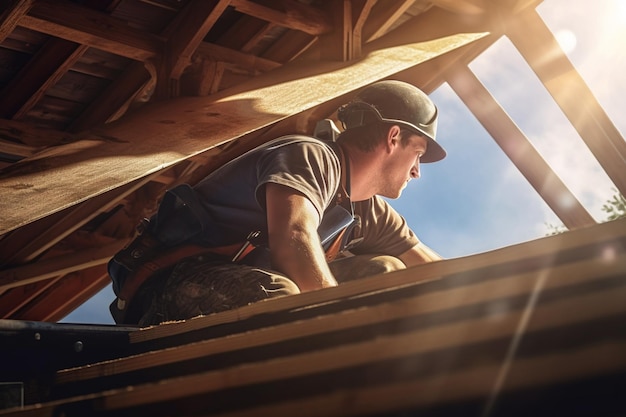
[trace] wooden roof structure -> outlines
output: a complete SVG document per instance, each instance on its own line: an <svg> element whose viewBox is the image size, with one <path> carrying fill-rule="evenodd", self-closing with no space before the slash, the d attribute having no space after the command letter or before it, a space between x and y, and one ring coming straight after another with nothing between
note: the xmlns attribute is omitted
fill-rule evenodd
<svg viewBox="0 0 626 417"><path fill-rule="evenodd" d="M68 390L32 378L27 402L52 401L41 413L80 413L85 410L114 414L116 410L142 410L165 415L181 405L188 394L172 395L172 403L159 410L142 400L121 400L109 408L104 390L123 391L119 380L129 377L147 399L164 394L147 388L155 370L175 379L180 377L167 366L142 357L155 348L165 357L174 345L171 334L193 334L180 340L185 369L200 356L185 357L202 338L264 332L263 327L287 326L285 332L296 331L301 315L289 313L285 322L260 323L269 311L311 311L303 320L317 321L316 314L330 317L368 305L374 312L387 310L385 296L363 294L395 294L396 288L419 284L415 277L474 276L485 268L505 280L516 274L579 273L581 285L619 288L624 267L624 222L612 227L597 224L470 70L468 64L504 35L513 43L563 111L621 194L626 195L626 144L535 10L540 0L18 0L0 2L0 314L2 334L19 343L4 355L21 363L26 376L40 375L38 355L51 360L44 375L54 375ZM216 167L248 149L284 133L311 132L317 120L334 117L333 111L359 88L388 77L409 81L429 93L447 82L563 223L580 234L550 238L556 249L537 241L521 248L532 255L498 259L499 254L475 258L468 263L450 261L401 274L384 288L357 285L311 295L278 302L257 314L244 315L257 307L214 318L203 318L202 331L184 323L160 337L157 329L144 333L131 328L46 326L59 320L110 283L105 266L110 257L132 237L139 219L151 215L164 190L182 182L194 183ZM604 384L624 381L624 363L614 351L625 348L623 326L611 324L599 344L574 352L572 361L606 359L598 374L576 367L575 377ZM352 415L366 415L370 388L377 399L403 384L393 377L386 386L352 390L340 384L335 406L354 400L358 405ZM598 318L614 324L625 312L612 297L588 302L603 307L553 325L569 329ZM100 379L71 367L118 357L123 376ZM271 354L258 359L261 374L276 360L279 366L292 366L276 352L294 345L281 334L263 341ZM188 389L203 378L238 379L240 372L234 361L233 368L218 370L207 365L184 381ZM485 382L470 396L451 389L450 399L487 397L496 365L484 362ZM50 336L64 353L67 340L72 340L71 356L31 346L33 335ZM614 256L605 271L597 258L581 256L582 248L598 250L610 243ZM111 348L75 358L77 339L97 344L106 340ZM337 336L314 330L301 339L349 358L321 340ZM311 370L275 378L269 387L284 388L293 378L307 380ZM310 397L303 394L286 411L292 414L326 393L319 391ZM550 319L585 304L573 295L572 302L545 314ZM339 364L325 375L352 382L351 370ZM282 411L281 405L250 404L251 414ZM560 259L558 265L530 262L531 270L520 267L526 260L553 257ZM527 378L510 404L518 404L529 384L549 382ZM389 347L374 340L360 339L366 352ZM529 365L540 368L553 360L549 351ZM415 293L444 290L445 284L430 284ZM407 351L384 360L407 365L397 358L419 354ZM137 353L141 371L123 361ZM565 364L554 380L560 383L568 379ZM419 408L430 400L408 401L407 409ZM515 337L515 327L508 326L498 335ZM326 311L322 306L335 301L342 308ZM453 384L471 380L460 371ZM100 376L110 373L106 365L96 365ZM357 306L342 300L355 298L367 301ZM85 381L86 392L68 374ZM305 363L316 352L300 352ZM532 298L533 285L519 292ZM225 344L224 351L249 348ZM227 390L236 397L239 388L236 383ZM201 405L188 413L208 413ZM194 405L207 392L196 391ZM390 337L418 337L401 332ZM599 345L613 336L615 344ZM413 316L418 312L404 311L397 314ZM374 339L380 330L366 331ZM572 261L576 252L582 267ZM393 407L372 411L388 413Z"/></svg>

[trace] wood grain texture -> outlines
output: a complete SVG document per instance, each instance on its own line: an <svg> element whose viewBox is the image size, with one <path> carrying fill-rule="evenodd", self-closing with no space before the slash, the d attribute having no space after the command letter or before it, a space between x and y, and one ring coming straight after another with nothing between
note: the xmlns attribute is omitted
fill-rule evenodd
<svg viewBox="0 0 626 417"><path fill-rule="evenodd" d="M555 408L567 414L588 406L601 415L619 415L621 401L617 394L626 380L626 331L625 320L626 219L522 244L511 248L467 257L464 264L453 260L434 263L448 272L440 279L419 284L423 267L406 270L401 281L397 273L372 278L387 285L365 294L348 285L349 293L326 292L326 298L308 299L306 303L265 319L270 323L250 329L234 327L234 334L193 343L178 337L178 345L167 348L152 347L149 352L57 372L54 400L6 414L15 416L100 415L138 414L160 416L176 414L244 416L285 415L388 415L395 412L431 416L451 415L490 416L530 415L551 416ZM294 296L263 303L266 307L302 297ZM164 328L185 327L183 322L157 326ZM411 274L416 285L411 287L405 277ZM313 311L308 318L295 312ZM131 336L151 331L132 331ZM344 308L327 308L333 303ZM393 291L398 298L387 297Z"/></svg>
<svg viewBox="0 0 626 417"><path fill-rule="evenodd" d="M0 187L3 197L0 207L0 235L4 233L179 162L225 142L230 141L308 109L455 49L480 38L485 34L459 34L436 40L393 47L373 52L358 62L348 64L328 62L313 66L309 64L287 66L238 86L238 93L230 90L216 96L174 99L148 106L137 113L89 134L82 140L58 150L58 156L21 162L4 171L0 177Z"/></svg>

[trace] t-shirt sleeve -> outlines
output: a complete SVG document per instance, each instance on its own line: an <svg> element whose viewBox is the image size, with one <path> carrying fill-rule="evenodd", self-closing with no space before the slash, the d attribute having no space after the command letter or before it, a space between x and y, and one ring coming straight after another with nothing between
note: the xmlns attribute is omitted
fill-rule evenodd
<svg viewBox="0 0 626 417"><path fill-rule="evenodd" d="M419 241L417 237L414 233L408 226L405 219L382 198L378 196L375 196L368 200L355 203L355 212L361 219L361 226L355 229L354 237L362 237L363 239L359 244L349 250L355 254L382 254L398 256L415 246Z"/></svg>
<svg viewBox="0 0 626 417"><path fill-rule="evenodd" d="M268 148L260 159L257 167L258 186L256 192L257 200L261 206L265 208L265 187L267 183L274 183L286 186L300 192L312 202L321 219L326 208L334 197L340 181L340 167L338 159L334 152L327 146L322 143L303 141Z"/></svg>

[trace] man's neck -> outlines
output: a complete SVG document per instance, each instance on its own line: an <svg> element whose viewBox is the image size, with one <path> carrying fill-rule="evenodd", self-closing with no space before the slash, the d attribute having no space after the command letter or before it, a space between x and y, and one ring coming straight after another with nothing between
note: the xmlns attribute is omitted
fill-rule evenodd
<svg viewBox="0 0 626 417"><path fill-rule="evenodd" d="M375 185L376 183L375 178L378 174L379 170L379 163L375 152L365 152L351 147L343 146L342 148L347 159L350 172L350 197L351 201L360 201L370 199L376 192Z"/></svg>

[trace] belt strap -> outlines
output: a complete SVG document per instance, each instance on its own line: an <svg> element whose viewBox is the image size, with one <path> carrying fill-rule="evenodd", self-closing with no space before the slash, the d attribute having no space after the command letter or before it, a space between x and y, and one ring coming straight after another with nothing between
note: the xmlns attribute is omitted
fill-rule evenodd
<svg viewBox="0 0 626 417"><path fill-rule="evenodd" d="M147 261L140 265L137 269L125 282L119 293L117 301L117 306L120 310L124 310L142 285L156 272L162 269L170 267L174 265L182 259L204 253L209 253L232 257L238 254L238 259L242 259L253 250L255 246L238 243L233 245L211 248L198 245L190 244L174 248L161 254L157 258Z"/></svg>

